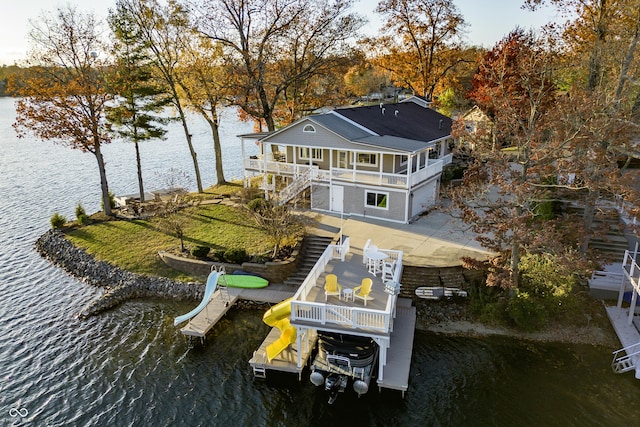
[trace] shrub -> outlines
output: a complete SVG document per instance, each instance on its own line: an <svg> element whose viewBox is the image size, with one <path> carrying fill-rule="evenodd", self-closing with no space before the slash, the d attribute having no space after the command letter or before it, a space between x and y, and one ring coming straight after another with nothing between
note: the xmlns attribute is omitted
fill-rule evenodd
<svg viewBox="0 0 640 427"><path fill-rule="evenodd" d="M239 248L232 248L227 250L224 254L224 258L227 262L237 264L242 264L247 258L247 254L245 249Z"/></svg>
<svg viewBox="0 0 640 427"><path fill-rule="evenodd" d="M225 260L225 250L216 250L213 255L214 259L220 262L224 262Z"/></svg>
<svg viewBox="0 0 640 427"><path fill-rule="evenodd" d="M191 255L197 258L206 258L210 251L210 248L206 246L198 245L191 249Z"/></svg>
<svg viewBox="0 0 640 427"><path fill-rule="evenodd" d="M61 228L65 225L67 221L66 217L65 217L57 212L55 212L52 216L50 220L51 225L53 229L57 229Z"/></svg>
<svg viewBox="0 0 640 427"><path fill-rule="evenodd" d="M111 209L115 209L116 208L115 195L111 192L110 191L108 192L109 202ZM104 201L101 196L101 210L105 211L104 210Z"/></svg>
<svg viewBox="0 0 640 427"><path fill-rule="evenodd" d="M89 223L89 218L83 206L79 203L78 204L75 211L76 217L78 224L85 225Z"/></svg>
<svg viewBox="0 0 640 427"><path fill-rule="evenodd" d="M464 175L465 167L461 165L455 165L449 164L443 168L441 179L442 184L445 184L455 179L462 179Z"/></svg>
<svg viewBox="0 0 640 427"><path fill-rule="evenodd" d="M527 292L518 292L509 302L506 310L510 318L520 327L526 331L530 332L542 329L546 325L547 311L543 303L539 300L530 296Z"/></svg>
<svg viewBox="0 0 640 427"><path fill-rule="evenodd" d="M270 201L263 198L254 198L247 203L247 207L251 212L258 213L262 212L270 208L272 205Z"/></svg>

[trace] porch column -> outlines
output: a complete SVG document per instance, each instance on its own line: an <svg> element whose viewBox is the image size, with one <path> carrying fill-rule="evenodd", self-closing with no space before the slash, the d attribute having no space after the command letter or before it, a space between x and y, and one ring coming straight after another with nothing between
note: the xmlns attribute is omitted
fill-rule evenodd
<svg viewBox="0 0 640 427"><path fill-rule="evenodd" d="M243 164L242 173L243 171L243 188L247 188L248 180L245 163L246 158L245 155L245 138L241 136L241 156Z"/></svg>
<svg viewBox="0 0 640 427"><path fill-rule="evenodd" d="M353 157L352 166L352 182L355 182L356 180L356 175L357 171L356 167L357 159L357 151L353 151L352 153Z"/></svg>
<svg viewBox="0 0 640 427"><path fill-rule="evenodd" d="M415 156L413 153L408 156L407 167L407 173L406 188L409 189L412 187L412 182L411 184L412 179L413 169L412 164L413 166L413 160Z"/></svg>
<svg viewBox="0 0 640 427"><path fill-rule="evenodd" d="M304 365L303 364L302 354L304 351L303 347L302 336L305 335L302 328L296 328L297 332L296 344L298 349L297 354L297 367L300 368Z"/></svg>
<svg viewBox="0 0 640 427"><path fill-rule="evenodd" d="M262 147L263 167L263 184L265 195L265 200L269 200L268 186L267 177L267 144L262 143Z"/></svg>

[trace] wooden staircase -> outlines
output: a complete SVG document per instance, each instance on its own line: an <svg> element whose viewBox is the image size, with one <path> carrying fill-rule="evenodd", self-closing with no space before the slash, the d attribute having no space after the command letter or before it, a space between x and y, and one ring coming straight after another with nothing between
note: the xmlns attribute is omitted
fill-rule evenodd
<svg viewBox="0 0 640 427"><path fill-rule="evenodd" d="M295 179L286 187L278 193L278 204L283 205L287 203L296 197L300 193L311 185L312 179L312 169L310 168L303 173L295 177Z"/></svg>
<svg viewBox="0 0 640 427"><path fill-rule="evenodd" d="M284 284L294 287L300 286L327 247L334 240L330 237L325 237L313 235L307 235L304 239L301 251L298 257L297 266L295 273L288 277L284 282Z"/></svg>
<svg viewBox="0 0 640 427"><path fill-rule="evenodd" d="M621 262L624 256L624 251L633 249L625 233L625 224L621 219L618 211L614 208L600 208L595 215L592 225L592 229L599 231L598 235L592 237L589 242L589 248L597 252L606 260L612 262ZM572 203L566 207L566 212L583 217L584 208Z"/></svg>

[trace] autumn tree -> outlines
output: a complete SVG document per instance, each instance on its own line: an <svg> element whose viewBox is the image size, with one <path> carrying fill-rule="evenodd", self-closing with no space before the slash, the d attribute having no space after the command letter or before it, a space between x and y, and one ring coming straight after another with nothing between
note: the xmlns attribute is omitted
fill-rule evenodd
<svg viewBox="0 0 640 427"><path fill-rule="evenodd" d="M167 124L167 119L160 116L161 112L171 103L171 98L167 96L166 88L162 86L154 76L147 42L141 37L135 25L130 21L130 17L122 8L122 4L117 2L115 10L110 11L108 21L115 38L113 48L113 52L116 62L114 67L109 77L109 83L112 90L116 95L116 105L107 107L107 118L115 127L117 134L134 143L135 150L140 202L144 202L145 198L139 142L157 138L163 138L167 131L162 125Z"/></svg>
<svg viewBox="0 0 640 427"><path fill-rule="evenodd" d="M295 0L284 2L273 0L222 0L214 2L200 1L198 26L205 35L223 46L230 71L230 80L236 88L233 102L270 131L275 130L277 111L288 98L294 105L312 81L321 77L348 56L344 54L363 22L357 15L349 13L353 0Z"/></svg>
<svg viewBox="0 0 640 427"><path fill-rule="evenodd" d="M554 6L569 18L562 28L566 55L564 62L564 84L572 100L582 100L591 108L591 112L599 114L601 125L593 129L591 140L586 140L583 145L574 147L575 153L583 153L589 160L575 163L573 169L579 169L578 175L584 177L581 201L584 207L583 225L585 230L590 230L602 199L608 197L615 187L618 197L625 195L633 201L635 192L630 186L629 172L617 165L618 160L629 161L638 155L633 141L639 132L632 130L640 125L640 91L637 84L640 64L636 56L637 44L640 37L640 3L636 0L527 0L526 5L534 10L545 4ZM581 250L586 251L589 244L590 234L585 232ZM587 114L581 110L581 117ZM571 108L567 111L579 111ZM635 209L632 203L630 209Z"/></svg>
<svg viewBox="0 0 640 427"><path fill-rule="evenodd" d="M432 99L437 90L444 90L442 83L445 77L454 72L457 66L467 60L461 55L462 35L466 25L464 19L453 2L446 0L381 0L375 11L383 16L384 24L380 36L367 41L371 54L370 59L375 65L391 72L391 78L399 85L407 87L417 94Z"/></svg>
<svg viewBox="0 0 640 427"><path fill-rule="evenodd" d="M557 251L558 241L551 238L558 235L555 230L559 223L541 218L539 208L551 197L544 183L552 177L541 173L554 160L552 144L547 135L547 126L553 118L553 109L556 92L553 73L554 53L544 41L519 29L511 33L483 57L474 81L473 99L490 114L499 144L492 144L493 138L466 132L463 124L458 123L457 134L473 141L476 161L465 174L463 185L454 190L452 197L467 223L479 234L479 241L487 248L501 254L501 262L495 265L489 278L489 284L505 287L518 287L520 258L524 250L542 242L550 250Z"/></svg>
<svg viewBox="0 0 640 427"><path fill-rule="evenodd" d="M12 89L14 94L20 97L16 102L17 117L14 125L19 137L23 137L29 132L39 138L93 154L98 164L104 213L111 216L109 192L102 147L112 140L105 122L105 107L113 98L106 88L104 75L107 64L102 58L107 57L107 49L101 37L101 26L93 15L81 13L69 6L44 15L37 21L33 22L29 36L32 46L28 61L30 66L28 75L19 86Z"/></svg>
<svg viewBox="0 0 640 427"><path fill-rule="evenodd" d="M391 85L391 81L389 77L389 72L380 69L364 59L350 68L344 77L349 92L356 96L362 97L371 93L379 91L384 88Z"/></svg>
<svg viewBox="0 0 640 427"><path fill-rule="evenodd" d="M232 90L228 85L227 75L225 71L222 50L219 44L215 43L194 31L186 34L182 39L182 49L184 53L181 65L177 68L176 79L184 96L188 102L188 106L199 114L209 125L212 135L215 158L216 180L217 184L223 184L227 181L224 176L222 150L219 130L220 126L220 120L219 107L228 104L228 93Z"/></svg>
<svg viewBox="0 0 640 427"><path fill-rule="evenodd" d="M203 192L203 188L197 154L194 147L182 99L179 94L179 87L177 75L182 53L182 38L192 30L188 11L185 7L174 0L162 4L157 0L118 0L118 10L125 14L136 32L148 46L156 75L161 79L166 86L172 102L182 126L193 163L198 192Z"/></svg>
<svg viewBox="0 0 640 427"><path fill-rule="evenodd" d="M253 217L257 225L268 235L272 242L273 246L272 258L275 258L285 242L295 240L304 234L305 224L303 217L292 213L287 205L278 205L269 200L261 198L257 198L250 201L245 207Z"/></svg>

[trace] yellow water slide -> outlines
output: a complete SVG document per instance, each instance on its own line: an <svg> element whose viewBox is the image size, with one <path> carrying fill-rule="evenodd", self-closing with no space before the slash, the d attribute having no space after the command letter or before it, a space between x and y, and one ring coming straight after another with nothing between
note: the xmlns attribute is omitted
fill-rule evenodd
<svg viewBox="0 0 640 427"><path fill-rule="evenodd" d="M295 327L291 326L289 318L291 311L291 297L271 307L263 316L263 321L269 326L278 328L281 332L280 337L275 341L267 346L266 350L268 362L270 362L291 344L295 342L297 338L297 332Z"/></svg>

